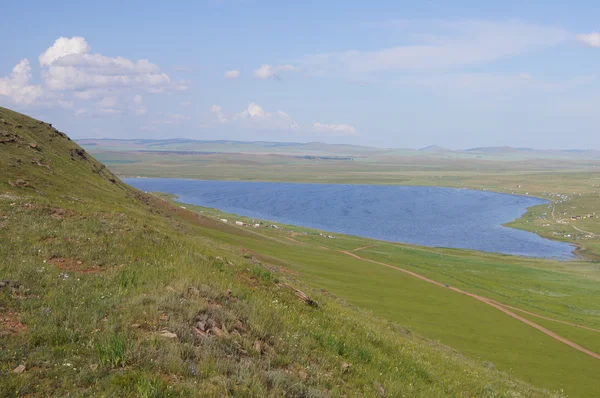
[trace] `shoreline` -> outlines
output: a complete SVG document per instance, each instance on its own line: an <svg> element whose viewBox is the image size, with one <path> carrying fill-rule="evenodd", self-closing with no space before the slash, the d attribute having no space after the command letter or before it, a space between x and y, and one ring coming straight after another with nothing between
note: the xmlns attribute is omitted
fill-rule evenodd
<svg viewBox="0 0 600 398"><path fill-rule="evenodd" d="M459 188L444 186L422 185L382 184L371 184L374 185L434 188L439 188L457 190L466 190L512 196L529 199L534 198L544 202L526 207L524 212L518 217L512 220L496 225L516 230L534 234L540 238L545 240L567 244L571 247L568 258L556 256L552 257L534 256L494 251L488 251L470 248L442 246L433 246L378 238L358 235L342 232L338 232L316 227L300 225L288 222L284 222L266 219L261 219L261 221L283 224L290 228L304 228L309 230L353 237L368 240L374 242L382 242L424 249L448 249L462 251L466 253L479 253L513 257L525 259L559 261L563 263L567 263L575 261L587 261L583 252L583 248L576 244L555 239L541 235L535 232L513 226L508 225L524 218L525 215L529 213L530 209L540 206L544 206L554 203L550 200L536 195L528 195L512 194L501 192L463 187ZM216 211L225 215L247 218L253 217L228 212L217 208L179 201L180 196L166 192L156 192L148 191L151 193L164 195L169 197L175 202L181 205L186 205L209 209ZM196 181L216 181L248 183L260 182L271 183L282 183L278 181L262 181L222 180L214 180L183 178L153 177L129 177L126 179L161 179L165 178L177 180ZM281 181L292 184L311 184L313 183ZM351 184L345 183L335 184L333 185L372 185L370 184ZM328 184L332 183L319 183L319 185Z"/></svg>

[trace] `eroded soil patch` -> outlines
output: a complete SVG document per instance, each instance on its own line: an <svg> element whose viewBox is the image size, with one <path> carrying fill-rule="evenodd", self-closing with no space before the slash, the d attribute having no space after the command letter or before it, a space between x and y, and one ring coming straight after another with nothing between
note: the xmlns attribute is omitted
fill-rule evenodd
<svg viewBox="0 0 600 398"><path fill-rule="evenodd" d="M27 330L27 326L20 322L18 314L9 310L8 312L0 312L0 337L4 336L15 335L21 334Z"/></svg>
<svg viewBox="0 0 600 398"><path fill-rule="evenodd" d="M47 261L60 269L64 271L70 271L75 272L81 274L92 274L101 272L103 270L98 266L89 266L85 265L82 261L74 259L60 257L62 258L53 258Z"/></svg>

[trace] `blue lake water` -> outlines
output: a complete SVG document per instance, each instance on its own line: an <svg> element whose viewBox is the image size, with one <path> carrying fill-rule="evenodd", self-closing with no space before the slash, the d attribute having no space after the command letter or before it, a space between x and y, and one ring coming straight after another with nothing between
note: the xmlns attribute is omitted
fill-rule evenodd
<svg viewBox="0 0 600 398"><path fill-rule="evenodd" d="M128 184L145 191L165 192L177 195L180 202L219 209L225 212L266 220L370 238L428 246L470 249L523 256L568 259L573 257L571 245L542 238L535 234L501 226L505 223L520 217L528 207L549 202L537 198L463 189L448 188L368 185L279 183L190 180L180 179L140 179L125 179Z"/></svg>

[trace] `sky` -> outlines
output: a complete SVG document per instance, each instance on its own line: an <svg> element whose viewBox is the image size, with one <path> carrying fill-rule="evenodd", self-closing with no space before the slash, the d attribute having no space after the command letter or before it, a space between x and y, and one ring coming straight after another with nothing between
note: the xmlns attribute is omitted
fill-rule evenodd
<svg viewBox="0 0 600 398"><path fill-rule="evenodd" d="M542 149L600 149L600 3L591 0L557 1L540 0L491 2L464 0L377 1L331 0L278 1L258 0L136 1L3 1L0 29L0 105L46 121L75 138L180 138L342 143L383 147L418 148L434 144L454 149L487 146L532 147Z"/></svg>

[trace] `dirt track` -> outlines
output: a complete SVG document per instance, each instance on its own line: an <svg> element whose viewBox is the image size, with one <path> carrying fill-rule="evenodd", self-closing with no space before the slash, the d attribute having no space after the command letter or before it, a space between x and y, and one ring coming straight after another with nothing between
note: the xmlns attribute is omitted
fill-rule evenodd
<svg viewBox="0 0 600 398"><path fill-rule="evenodd" d="M520 316L509 310L522 312L535 317L576 327L596 332L600 332L600 330L581 325L555 319L536 314L531 312L514 307L453 287L451 287L419 274L393 265L358 256L355 252L375 245L362 246L351 251L339 250L342 253L360 260L369 262L397 270L429 283L452 290L458 293L466 295L493 307L514 318L569 346L577 350L595 358L600 360L600 355L577 344L553 332L534 322ZM304 243L288 237L285 238L296 243L304 244ZM325 247L320 247L324 249L331 250Z"/></svg>
<svg viewBox="0 0 600 398"><path fill-rule="evenodd" d="M446 287L456 292L466 295L495 308L512 317L569 346L596 359L600 359L600 355L585 348L551 331L536 323L518 315L505 307L516 309L475 294L464 291L454 287ZM385 263L361 257L352 252L340 250L340 252L357 259L388 267L410 275L424 281L444 288L446 285L411 271ZM548 318L522 310L519 310L531 315L554 321L557 321L551 318ZM598 330L562 321L558 321L559 322L596 331Z"/></svg>

